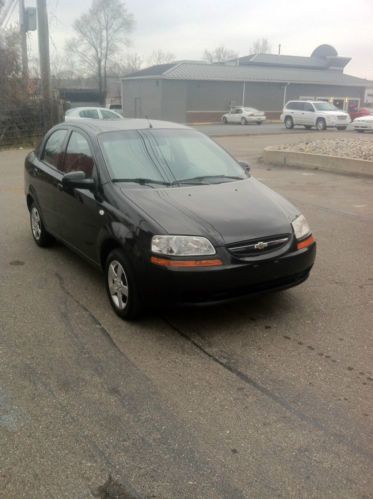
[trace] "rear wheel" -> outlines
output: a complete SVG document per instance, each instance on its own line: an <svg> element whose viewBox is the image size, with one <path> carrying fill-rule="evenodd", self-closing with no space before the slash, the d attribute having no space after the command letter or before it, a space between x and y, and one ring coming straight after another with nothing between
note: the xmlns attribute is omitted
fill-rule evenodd
<svg viewBox="0 0 373 499"><path fill-rule="evenodd" d="M106 288L111 305L118 316L126 320L132 320L139 316L141 312L141 301L138 286L130 263L123 250L118 248L109 253L105 268L105 274Z"/></svg>
<svg viewBox="0 0 373 499"><path fill-rule="evenodd" d="M247 121L243 116L240 121L241 125L246 125L247 123Z"/></svg>
<svg viewBox="0 0 373 499"><path fill-rule="evenodd" d="M288 116L287 118L286 116L284 123L285 123L285 127L288 129L292 129L294 127L294 123L292 117Z"/></svg>
<svg viewBox="0 0 373 499"><path fill-rule="evenodd" d="M51 244L53 240L53 238L46 230L41 216L40 211L35 202L32 202L30 209L30 220L31 230L33 238L37 245L41 247L45 247Z"/></svg>
<svg viewBox="0 0 373 499"><path fill-rule="evenodd" d="M261 125L262 123L262 121L257 121L256 123L257 125Z"/></svg>
<svg viewBox="0 0 373 499"><path fill-rule="evenodd" d="M224 116L222 120L224 124L227 124L227 118L225 117Z"/></svg>
<svg viewBox="0 0 373 499"><path fill-rule="evenodd" d="M326 123L324 119L323 118L319 118L316 123L316 126L317 130L322 131L326 129Z"/></svg>

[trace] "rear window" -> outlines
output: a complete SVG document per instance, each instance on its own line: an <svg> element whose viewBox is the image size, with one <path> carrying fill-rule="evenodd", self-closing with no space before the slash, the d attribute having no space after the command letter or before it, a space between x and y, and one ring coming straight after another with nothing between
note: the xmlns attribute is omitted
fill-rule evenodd
<svg viewBox="0 0 373 499"><path fill-rule="evenodd" d="M87 109L79 112L79 116L83 118L99 119L99 115L97 110L93 109Z"/></svg>

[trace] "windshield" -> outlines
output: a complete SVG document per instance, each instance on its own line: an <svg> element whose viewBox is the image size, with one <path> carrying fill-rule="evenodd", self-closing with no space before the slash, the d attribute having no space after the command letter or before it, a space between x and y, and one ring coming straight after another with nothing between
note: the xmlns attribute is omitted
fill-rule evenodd
<svg viewBox="0 0 373 499"><path fill-rule="evenodd" d="M140 132L132 131L110 132L100 135L100 142L102 150L113 180L127 180L132 179L138 183L140 178L150 182L152 178L158 183L162 182L168 185L173 185L182 183L199 184L223 182L247 178L245 171L229 154L207 137L193 130L171 129L147 129Z"/></svg>
<svg viewBox="0 0 373 499"><path fill-rule="evenodd" d="M334 105L327 102L314 102L313 104L316 109L316 110L323 111L339 111L339 109L335 106Z"/></svg>

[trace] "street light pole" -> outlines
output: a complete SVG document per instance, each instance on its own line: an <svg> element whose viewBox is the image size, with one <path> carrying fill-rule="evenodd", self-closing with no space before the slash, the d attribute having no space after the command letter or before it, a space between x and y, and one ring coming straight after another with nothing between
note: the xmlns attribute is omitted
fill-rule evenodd
<svg viewBox="0 0 373 499"><path fill-rule="evenodd" d="M48 16L47 13L46 0L37 0L37 14L38 36L39 54L40 66L41 86L43 101L44 117L45 125L49 127L51 123L51 93L50 70L49 38Z"/></svg>
<svg viewBox="0 0 373 499"><path fill-rule="evenodd" d="M25 15L25 11L24 0L19 0L19 26L21 41L22 66L22 76L25 87L27 86L28 78L28 67L27 44L26 32Z"/></svg>

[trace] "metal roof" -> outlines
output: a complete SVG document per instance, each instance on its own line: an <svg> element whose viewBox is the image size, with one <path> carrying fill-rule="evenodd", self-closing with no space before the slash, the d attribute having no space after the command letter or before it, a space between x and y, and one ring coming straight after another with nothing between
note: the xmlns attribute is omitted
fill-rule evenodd
<svg viewBox="0 0 373 499"><path fill-rule="evenodd" d="M336 85L367 87L365 86L373 86L371 81L344 74L345 73L337 70L302 69L298 68L258 66L254 65L240 66L182 62L169 65L164 71L151 75L144 70L139 72L128 75L123 80L154 77L172 80L222 81L273 82Z"/></svg>

